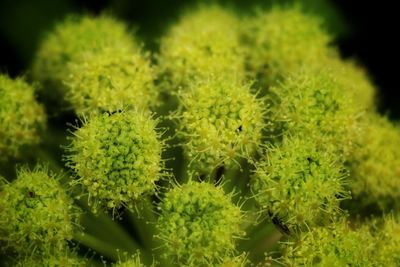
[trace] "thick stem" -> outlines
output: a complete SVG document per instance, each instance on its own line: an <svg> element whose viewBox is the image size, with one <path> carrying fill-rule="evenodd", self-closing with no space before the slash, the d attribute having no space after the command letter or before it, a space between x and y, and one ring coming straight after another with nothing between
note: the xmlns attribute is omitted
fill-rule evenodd
<svg viewBox="0 0 400 267"><path fill-rule="evenodd" d="M130 219L144 246L145 249L150 250L154 248L153 240L154 230L153 226L156 221L155 215L153 209L152 203L150 198L148 197L141 202L135 210L129 210L128 213Z"/></svg>
<svg viewBox="0 0 400 267"><path fill-rule="evenodd" d="M82 225L85 229L85 231L101 239L106 242L116 245L118 247L128 251L132 253L141 248L130 236L123 228L123 227L113 220L110 217L103 213L101 213L94 215L90 213L89 208L84 200L80 199L79 203L88 213L82 216Z"/></svg>
<svg viewBox="0 0 400 267"><path fill-rule="evenodd" d="M74 234L74 240L87 247L93 249L98 252L102 255L116 262L119 258L120 252L119 248L112 245L101 240L96 237L86 233L80 232Z"/></svg>

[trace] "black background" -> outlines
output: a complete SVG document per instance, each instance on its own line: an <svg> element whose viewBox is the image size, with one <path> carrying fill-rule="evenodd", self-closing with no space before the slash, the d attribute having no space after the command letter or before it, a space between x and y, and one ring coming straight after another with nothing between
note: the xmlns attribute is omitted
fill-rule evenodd
<svg viewBox="0 0 400 267"><path fill-rule="evenodd" d="M139 1L119 0L78 1L69 0L0 0L0 71L8 73L12 76L23 75L29 67L40 40L46 32L51 29L55 22L62 20L66 14L83 12L98 13L103 10L108 10L132 25L139 25L138 32L151 49L156 44L157 38L171 21L177 17L182 7L190 6L195 1L183 0L143 0ZM399 18L400 14L395 6L395 1L368 1L332 0L328 3L335 8L346 26L346 31L338 30L338 35L337 43L344 57L355 57L365 66L379 90L380 104L380 111L395 119L400 119L400 105L397 91L400 83L400 63L399 26ZM263 0L233 1L222 1L243 10L258 2L266 4ZM314 0L314 5L319 7L318 0ZM324 3L330 0L319 0Z"/></svg>

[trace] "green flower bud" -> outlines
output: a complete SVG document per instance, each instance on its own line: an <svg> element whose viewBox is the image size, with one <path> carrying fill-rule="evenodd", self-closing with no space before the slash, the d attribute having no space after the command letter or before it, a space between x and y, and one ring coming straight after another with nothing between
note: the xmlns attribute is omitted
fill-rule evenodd
<svg viewBox="0 0 400 267"><path fill-rule="evenodd" d="M90 111L116 110L124 106L134 106L140 108L147 108L149 104L156 104L157 92L153 84L154 75L147 56L142 53L140 45L136 44L124 25L110 17L105 16L95 17L85 16L83 17L71 17L61 24L57 25L56 29L48 35L42 44L33 67L33 74L34 78L45 83L50 83L53 89L58 87L62 92L56 92L58 98L62 97L67 99L79 115L86 114Z"/></svg>
<svg viewBox="0 0 400 267"><path fill-rule="evenodd" d="M378 115L370 115L366 120L363 133L359 140L358 147L355 151L350 161L351 177L351 181L350 186L354 196L359 200L357 208L359 209L361 205L365 207L372 204L375 204L384 211L388 211L393 208L399 208L398 201L400 198L400 149L400 128L398 124L394 124L385 117L381 117Z"/></svg>
<svg viewBox="0 0 400 267"><path fill-rule="evenodd" d="M251 184L255 199L258 202L262 209L267 210L273 221L278 220L283 223L281 226L286 228L290 231L300 229L305 229L318 225L323 225L330 222L338 213L340 201L349 195L344 190L344 178L345 178L343 166L338 156L316 145L313 140L302 138L294 137L292 138L285 138L281 146L270 149L266 160L258 165Z"/></svg>
<svg viewBox="0 0 400 267"><path fill-rule="evenodd" d="M319 227L314 229L310 232L302 234L297 242L285 242L283 246L285 250L283 258L283 262L289 266L319 266L323 267L328 266L336 267L347 266L390 266L380 264L373 258L378 250L374 245L376 241L369 231L368 227L362 227L356 230L351 230L347 223L343 221L329 227Z"/></svg>
<svg viewBox="0 0 400 267"><path fill-rule="evenodd" d="M251 72L260 80L263 85L277 84L277 81L288 74L298 71L303 67L321 66L321 60L333 52L327 46L332 39L323 29L322 24L319 18L303 13L299 7L284 8L276 6L267 12L259 12L255 17L250 19L244 24L243 31L244 38L247 42L248 66Z"/></svg>
<svg viewBox="0 0 400 267"><path fill-rule="evenodd" d="M178 24L174 25L166 36L162 38L160 46L160 53L158 57L158 63L161 73L167 77L167 82L175 89L181 86L185 87L194 81L205 79L211 76L217 76L229 80L244 80L244 61L245 57L239 42L239 21L232 12L215 5L210 6L205 6L185 14L181 18Z"/></svg>
<svg viewBox="0 0 400 267"><path fill-rule="evenodd" d="M365 69L360 66L354 61L344 61L336 57L336 59L332 59L328 62L332 75L335 79L336 83L345 90L347 94L351 96L354 103L361 110L372 111L376 111L376 90L374 85L369 78L367 73Z"/></svg>
<svg viewBox="0 0 400 267"><path fill-rule="evenodd" d="M195 84L190 90L185 90L180 93L181 105L177 115L179 123L178 136L184 139L184 148L186 155L191 162L191 167L195 170L201 173L207 173L220 165L230 166L240 158L244 158L249 159L261 143L262 135L262 131L265 125L263 117L265 112L263 102L250 93L250 84L242 85L227 80L213 79L207 82Z"/></svg>
<svg viewBox="0 0 400 267"><path fill-rule="evenodd" d="M13 80L6 75L0 74L0 161L6 160L9 157L20 157L22 146L38 144L40 140L39 135L39 131L45 128L46 117L43 107L35 101L33 88L20 78Z"/></svg>
<svg viewBox="0 0 400 267"><path fill-rule="evenodd" d="M94 212L99 208L115 209L123 205L132 208L133 203L144 195L154 193L155 183L161 176L162 165L161 154L163 145L156 130L156 121L144 113L133 111L124 111L112 114L107 113L91 116L84 125L76 130L72 143L68 150L71 154L68 158L69 164L75 171L78 176L78 182L87 190L90 203Z"/></svg>
<svg viewBox="0 0 400 267"><path fill-rule="evenodd" d="M60 177L48 172L44 167L37 166L33 171L23 169L19 170L17 179L10 183L6 183L1 186L0 197L0 240L6 241L6 247L18 253L25 255L31 255L35 254L39 257L46 257L51 255L56 251L64 251L67 247L67 241L72 239L74 228L78 220L78 210L73 206L73 202L59 182Z"/></svg>
<svg viewBox="0 0 400 267"><path fill-rule="evenodd" d="M301 136L304 138L313 139L318 146L323 146L330 150L334 150L341 154L346 158L354 149L355 141L359 136L361 131L359 119L360 113L359 108L355 107L351 97L341 85L326 71L313 72L309 71L304 71L288 77L280 86L271 88L270 100L273 104L271 108L270 118L274 126L271 128L275 135L282 135Z"/></svg>
<svg viewBox="0 0 400 267"><path fill-rule="evenodd" d="M179 266L216 266L223 263L225 259L234 256L235 248L235 239L244 235L241 226L243 219L243 214L238 206L234 205L231 201L230 196L225 195L222 188L204 182L200 183L191 181L187 184L175 187L167 193L160 204L159 209L161 213L156 226L158 230L157 237L165 243L163 256Z"/></svg>

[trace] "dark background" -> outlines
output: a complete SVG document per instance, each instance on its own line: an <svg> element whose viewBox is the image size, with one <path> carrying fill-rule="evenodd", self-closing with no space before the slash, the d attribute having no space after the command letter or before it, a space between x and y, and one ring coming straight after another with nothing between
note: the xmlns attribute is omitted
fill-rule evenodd
<svg viewBox="0 0 400 267"><path fill-rule="evenodd" d="M157 36L160 36L170 23L174 21L182 9L197 4L195 0L105 0L90 1L66 0L0 0L0 71L5 72L13 76L24 75L28 70L39 43L44 34L53 27L54 23L63 19L66 14L87 12L95 14L105 10L122 19L137 29L139 35L150 49L157 50ZM396 14L395 1L386 1L312 0L301 1L305 8L324 17L327 23L328 29L337 36L337 43L343 56L357 58L366 68L379 90L380 104L380 111L396 119L400 119L400 107L397 95L397 90L400 79L399 67L400 59L398 35L399 19L400 14ZM244 13L259 5L269 6L273 0L218 0ZM289 0L280 0L279 2L294 2Z"/></svg>

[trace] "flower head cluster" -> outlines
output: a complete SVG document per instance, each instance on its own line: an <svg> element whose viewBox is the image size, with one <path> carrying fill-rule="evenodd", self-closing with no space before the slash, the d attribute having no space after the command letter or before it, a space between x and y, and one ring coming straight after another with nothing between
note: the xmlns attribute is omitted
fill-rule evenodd
<svg viewBox="0 0 400 267"><path fill-rule="evenodd" d="M231 166L241 158L249 159L258 148L262 140L262 131L264 127L264 115L265 111L262 102L255 97L250 91L249 85L242 85L225 80L213 79L203 83L199 83L193 86L190 91L187 90L180 93L180 100L181 107L177 115L179 123L178 135L183 138L185 152L187 156L191 161L192 168L199 173L208 173L215 168L222 165Z"/></svg>
<svg viewBox="0 0 400 267"><path fill-rule="evenodd" d="M287 264L293 266L379 266L396 266L400 263L399 252L399 240L398 232L400 229L400 225L397 219L392 216L390 216L379 222L375 221L370 222L373 227L366 225L359 226L357 229L352 229L345 220L340 221L335 224L328 227L322 227L316 228L307 233L303 233L297 242L288 242L282 245L285 247L285 253L282 259Z"/></svg>
<svg viewBox="0 0 400 267"><path fill-rule="evenodd" d="M32 67L31 78L42 87L38 93L52 119L45 130L45 109L34 99L34 88L22 80L0 75L0 172L7 177L0 185L0 240L1 266L92 266L141 266L234 267L283 265L294 266L400 266L400 242L399 231L400 127L376 112L375 89L364 70L352 61L344 61L330 42L334 39L323 28L321 20L306 13L299 7L273 7L250 18L218 5L202 5L194 10L187 11L160 38L159 51L146 52L123 23L109 16L73 16L58 25L43 40ZM73 120L78 123L71 135L59 129L60 123L70 125ZM15 161L38 166L31 171L24 167L14 175ZM48 172L41 162L46 161L50 169L69 174L62 177ZM70 144L60 151L61 140L69 140ZM35 144L35 159L26 147ZM66 106L59 103L67 104L76 114L64 113Z"/></svg>
<svg viewBox="0 0 400 267"><path fill-rule="evenodd" d="M303 67L312 68L316 66L324 66L324 59L330 56L333 52L328 46L332 38L328 33L324 31L320 18L303 13L300 7L290 8L284 8L276 6L268 12L260 12L251 18L247 20L243 27L243 34L247 44L247 52L248 58L247 65L251 73L260 81L263 86L268 86L275 84L287 75L296 72Z"/></svg>
<svg viewBox="0 0 400 267"><path fill-rule="evenodd" d="M255 198L264 210L267 210L272 218L276 218L282 221L289 231L310 227L317 225L323 225L332 221L339 210L339 202L348 195L344 190L345 171L340 160L331 152L317 147L314 141L300 138L289 138L284 140L281 146L271 149L264 163L259 165L252 180L252 188L255 193Z"/></svg>
<svg viewBox="0 0 400 267"><path fill-rule="evenodd" d="M158 57L159 68L166 81L169 86L168 90L175 90L180 87L185 88L193 82L215 76L228 80L243 80L244 76L244 52L240 45L239 26L239 22L234 13L215 5L216 6L205 6L190 12L185 13L177 24L172 27L167 35L162 38L161 42L160 53Z"/></svg>
<svg viewBox="0 0 400 267"><path fill-rule="evenodd" d="M126 29L125 25L108 16L95 17L87 16L83 17L71 17L61 24L45 39L37 56L33 69L33 77L59 90L50 90L48 85L44 94L54 98L65 98L72 106L78 115L83 115L93 112L114 111L125 107L147 108L157 102L157 92L153 84L154 75L148 57L142 53L140 45L135 42ZM56 96L50 96L56 92Z"/></svg>
<svg viewBox="0 0 400 267"><path fill-rule="evenodd" d="M374 115L369 117L365 123L365 129L358 142L358 146L350 161L351 179L352 177L351 189L355 197L362 202L357 203L365 207L376 204L381 210L386 211L394 208L399 209L398 199L400 198L400 190L398 183L400 176L400 126L394 124L384 117Z"/></svg>
<svg viewBox="0 0 400 267"><path fill-rule="evenodd" d="M39 143L40 139L39 137L40 131L44 130L46 122L46 117L43 106L41 105L35 100L33 87L25 82L22 78L12 79L6 75L0 73L0 157L0 161L5 160L10 157L19 157L21 153L21 149L25 146L33 145Z"/></svg>
<svg viewBox="0 0 400 267"><path fill-rule="evenodd" d="M211 184L203 182L190 182L181 186L177 186L166 193L159 207L161 213L157 224L158 236L164 243L165 257L169 258L177 264L188 266L214 266L223 262L226 258L230 258L234 255L235 247L235 239L243 235L243 232L240 227L243 219L243 214L239 207L232 203L229 195L225 195L222 189Z"/></svg>
<svg viewBox="0 0 400 267"><path fill-rule="evenodd" d="M160 178L162 144L156 131L156 121L144 113L137 111L123 111L112 114L108 113L91 116L85 124L76 130L69 150L70 154L68 158L71 166L75 171L81 183L93 201L92 209L96 212L98 208L106 208L113 209L123 206L132 207L133 203L145 194L153 193L155 189L155 182Z"/></svg>
<svg viewBox="0 0 400 267"><path fill-rule="evenodd" d="M65 190L60 184L60 177L50 173L43 167L38 166L34 170L20 169L17 179L10 183L3 184L0 193L0 240L7 242L5 248L22 255L30 255L32 250L39 257L46 257L55 253L60 253L67 250L68 246L67 241L72 239L75 225L78 219L79 212L74 206L72 200L67 194Z"/></svg>
<svg viewBox="0 0 400 267"><path fill-rule="evenodd" d="M344 93L343 88L336 82L335 78L326 71L300 71L299 73L291 75L282 84L271 89L270 101L272 102L270 116L273 126L272 130L274 134L285 136L300 136L304 138L312 139L318 146L331 147L329 148L348 157L350 153L354 150L354 145L360 133L359 110L353 103L351 97Z"/></svg>

